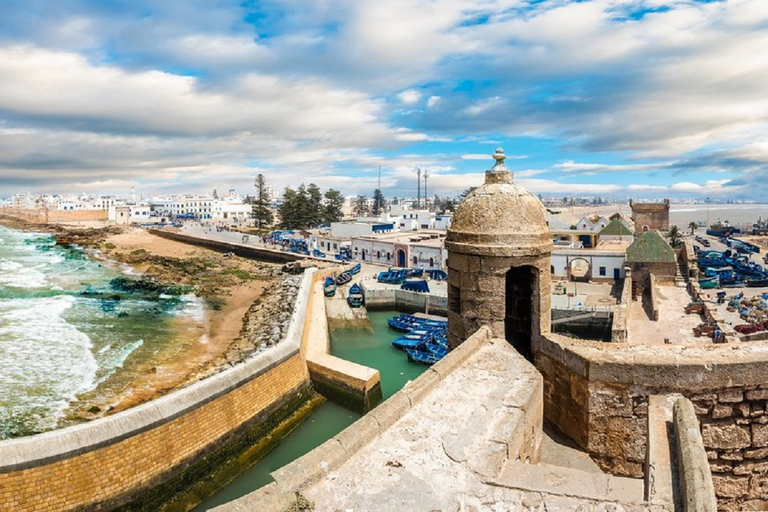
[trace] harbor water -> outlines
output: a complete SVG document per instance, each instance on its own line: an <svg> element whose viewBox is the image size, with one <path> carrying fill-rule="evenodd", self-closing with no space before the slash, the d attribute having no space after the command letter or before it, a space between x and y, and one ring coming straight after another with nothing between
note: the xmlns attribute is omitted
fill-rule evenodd
<svg viewBox="0 0 768 512"><path fill-rule="evenodd" d="M203 511L239 498L271 482L269 473L293 461L337 434L358 419L360 415L327 400L266 456L223 488L216 494L199 505L194 511ZM391 341L399 335L388 327L386 319L398 313L394 311L369 311L373 333L359 330L344 330L331 332L331 353L341 358L378 369L380 374L383 399L387 398L403 387L408 381L416 378L425 370L425 366L409 362L405 353L391 346Z"/></svg>
<svg viewBox="0 0 768 512"><path fill-rule="evenodd" d="M18 231L0 226L0 439L32 434L64 426L80 420L77 409L84 406L92 408L101 396L113 396L129 386L133 375L145 371L141 364L182 335L199 336L204 323L203 303L191 295L177 296L118 291L109 285L115 279L127 276L131 269L113 262L93 260L76 248L58 246L49 234Z"/></svg>

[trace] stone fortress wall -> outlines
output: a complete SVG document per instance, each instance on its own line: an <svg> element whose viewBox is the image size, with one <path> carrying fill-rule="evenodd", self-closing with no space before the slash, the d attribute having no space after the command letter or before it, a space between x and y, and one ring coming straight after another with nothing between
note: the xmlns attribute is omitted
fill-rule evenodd
<svg viewBox="0 0 768 512"><path fill-rule="evenodd" d="M536 366L544 377L544 397L545 417L590 453L602 468L615 474L641 477L646 456L647 422L649 395L680 394L690 399L701 425L701 432L712 472L719 508L723 510L762 509L768 506L768 353L768 347L716 345L701 346L604 344L572 339L555 334L545 334L535 356Z"/></svg>
<svg viewBox="0 0 768 512"><path fill-rule="evenodd" d="M32 436L0 441L0 510L48 511L99 508L107 509L131 502L143 503L158 485L168 486L175 481L184 486L186 476L204 474L212 466L262 436L264 426L281 421L308 400L312 392L306 364L300 352L313 271L308 271L304 277L286 339L275 347L239 365L161 398L120 413L76 426Z"/></svg>

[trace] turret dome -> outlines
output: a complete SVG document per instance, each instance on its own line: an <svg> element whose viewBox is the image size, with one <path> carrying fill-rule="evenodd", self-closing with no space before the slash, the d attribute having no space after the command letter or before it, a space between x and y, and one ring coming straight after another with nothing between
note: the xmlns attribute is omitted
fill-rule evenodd
<svg viewBox="0 0 768 512"><path fill-rule="evenodd" d="M551 252L552 243L544 207L539 199L526 189L514 183L512 174L504 163L506 157L502 149L497 149L492 157L497 161L491 170L486 171L485 183L468 194L456 210L447 234L446 245L451 249L462 253L477 254L512 255L521 251L529 255L547 253Z"/></svg>

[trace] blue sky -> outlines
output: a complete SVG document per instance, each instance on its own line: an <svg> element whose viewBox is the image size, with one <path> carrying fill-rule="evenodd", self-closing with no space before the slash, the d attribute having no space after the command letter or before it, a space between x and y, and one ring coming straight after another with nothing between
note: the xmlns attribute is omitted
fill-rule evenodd
<svg viewBox="0 0 768 512"><path fill-rule="evenodd" d="M129 193L131 186L146 194L169 192L252 191L253 177L261 171L275 189L311 182L349 194L372 194L380 167L386 196L416 196L416 167L429 170L429 194L452 195L481 182L496 147L504 147L517 180L538 194L631 197L714 197L768 200L768 3L764 0L505 0L327 0L321 1L133 0L0 0L0 197L19 192Z"/></svg>

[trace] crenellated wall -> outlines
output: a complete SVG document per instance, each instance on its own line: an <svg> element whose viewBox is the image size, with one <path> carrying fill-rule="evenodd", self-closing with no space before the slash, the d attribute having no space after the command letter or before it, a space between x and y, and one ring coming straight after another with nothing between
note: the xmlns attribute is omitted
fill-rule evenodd
<svg viewBox="0 0 768 512"><path fill-rule="evenodd" d="M642 477L646 448L648 397L654 394L680 394L690 399L701 424L701 432L712 472L719 509L736 510L745 504L749 510L768 506L768 347L755 345L658 345L650 346L600 343L572 339L549 333L542 341L534 362L544 377L545 416L587 451L606 470L615 474Z"/></svg>
<svg viewBox="0 0 768 512"><path fill-rule="evenodd" d="M189 483L186 479L197 477L242 448L241 443L257 440L265 433L265 426L281 421L308 399L311 391L307 367L299 351L307 304L306 298L312 272L306 272L286 338L283 342L244 363L158 399L120 413L76 426L32 436L0 442L0 510L50 511L80 509L110 508L132 502L151 507L152 500L160 498L153 489L160 484L168 493Z"/></svg>

